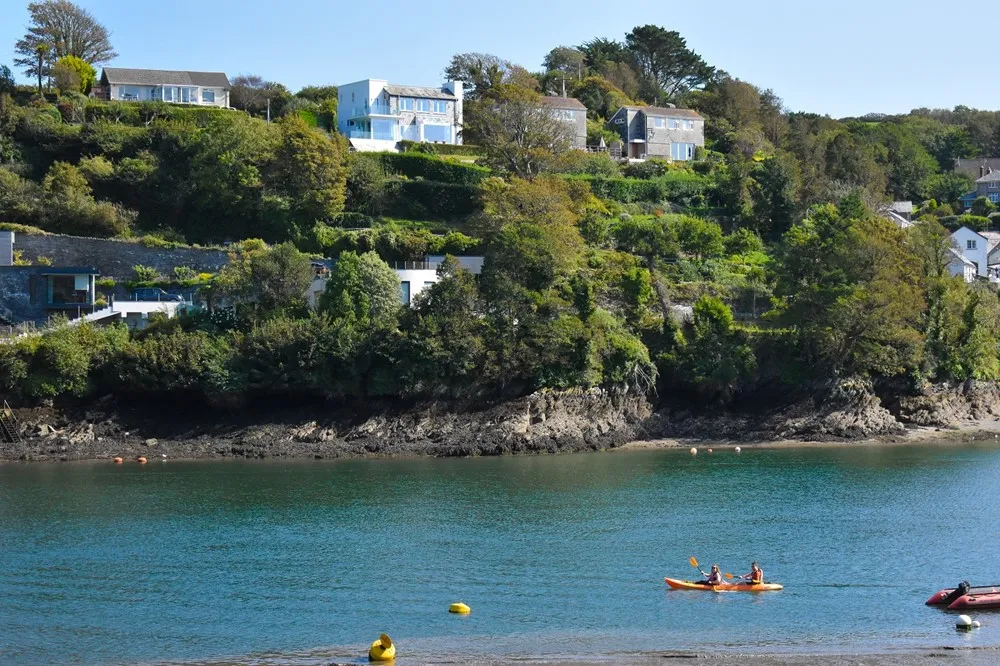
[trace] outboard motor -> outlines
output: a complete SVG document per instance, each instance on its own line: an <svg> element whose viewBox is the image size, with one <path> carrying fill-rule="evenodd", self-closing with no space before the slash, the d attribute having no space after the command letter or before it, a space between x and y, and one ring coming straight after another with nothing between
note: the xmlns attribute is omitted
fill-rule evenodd
<svg viewBox="0 0 1000 666"><path fill-rule="evenodd" d="M947 606L960 597L968 594L971 589L971 584L967 581L962 581L957 587L957 588L948 595L942 603L943 605Z"/></svg>

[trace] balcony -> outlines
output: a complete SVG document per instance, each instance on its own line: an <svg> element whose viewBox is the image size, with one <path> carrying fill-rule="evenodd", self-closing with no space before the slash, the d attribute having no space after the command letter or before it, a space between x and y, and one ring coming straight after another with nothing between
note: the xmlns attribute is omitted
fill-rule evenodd
<svg viewBox="0 0 1000 666"><path fill-rule="evenodd" d="M389 141L399 141L398 133L394 131L373 131L353 128L348 131L348 137L354 139L382 140Z"/></svg>
<svg viewBox="0 0 1000 666"><path fill-rule="evenodd" d="M352 119L357 118L362 118L372 116L399 116L398 110L394 109L389 105L384 103L373 103L368 105L353 107L348 117Z"/></svg>

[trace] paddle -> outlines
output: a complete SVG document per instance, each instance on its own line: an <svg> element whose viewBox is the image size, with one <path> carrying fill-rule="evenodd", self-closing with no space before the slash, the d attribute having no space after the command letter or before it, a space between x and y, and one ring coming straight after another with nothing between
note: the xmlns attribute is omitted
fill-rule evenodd
<svg viewBox="0 0 1000 666"><path fill-rule="evenodd" d="M695 568L701 571L699 564L697 560L693 555L689 559L689 563ZM733 574L729 573L725 573L724 575L728 580L732 580L735 578Z"/></svg>

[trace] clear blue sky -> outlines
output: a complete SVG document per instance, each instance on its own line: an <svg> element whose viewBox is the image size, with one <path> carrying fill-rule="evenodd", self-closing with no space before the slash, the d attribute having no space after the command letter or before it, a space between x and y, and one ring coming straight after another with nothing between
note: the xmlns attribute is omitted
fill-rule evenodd
<svg viewBox="0 0 1000 666"><path fill-rule="evenodd" d="M415 85L436 85L452 54L467 51L491 52L536 71L546 51L557 45L575 45L597 36L620 39L635 25L650 23L679 31L709 63L743 79L775 91L789 108L840 117L876 111L896 114L922 106L951 108L959 104L985 109L1000 109L1000 87L969 84L970 52L978 48L956 35L955 11L930 0L847 0L836 2L716 0L709 2L665 0L382 0L292 0L285 2L245 0L169 0L165 2L127 2L123 0L77 0L111 30L113 45L121 56L112 64L123 67L224 71L228 74L255 73L296 90L307 84L345 83L368 77ZM12 65L14 42L23 34L28 17L24 0L0 0L0 63Z"/></svg>

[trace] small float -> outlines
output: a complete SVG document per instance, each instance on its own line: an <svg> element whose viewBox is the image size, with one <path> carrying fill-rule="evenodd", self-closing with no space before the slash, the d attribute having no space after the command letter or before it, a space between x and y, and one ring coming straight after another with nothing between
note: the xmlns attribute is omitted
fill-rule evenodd
<svg viewBox="0 0 1000 666"><path fill-rule="evenodd" d="M371 644L368 656L369 660L373 662L384 662L394 660L396 653L396 648L389 636L383 633Z"/></svg>
<svg viewBox="0 0 1000 666"><path fill-rule="evenodd" d="M671 589L678 590L710 591L719 592L757 592L778 591L783 589L783 585L775 583L762 583L754 584L746 582L732 583L727 583L716 585L710 585L702 582L692 581L687 581L665 577L664 581Z"/></svg>

